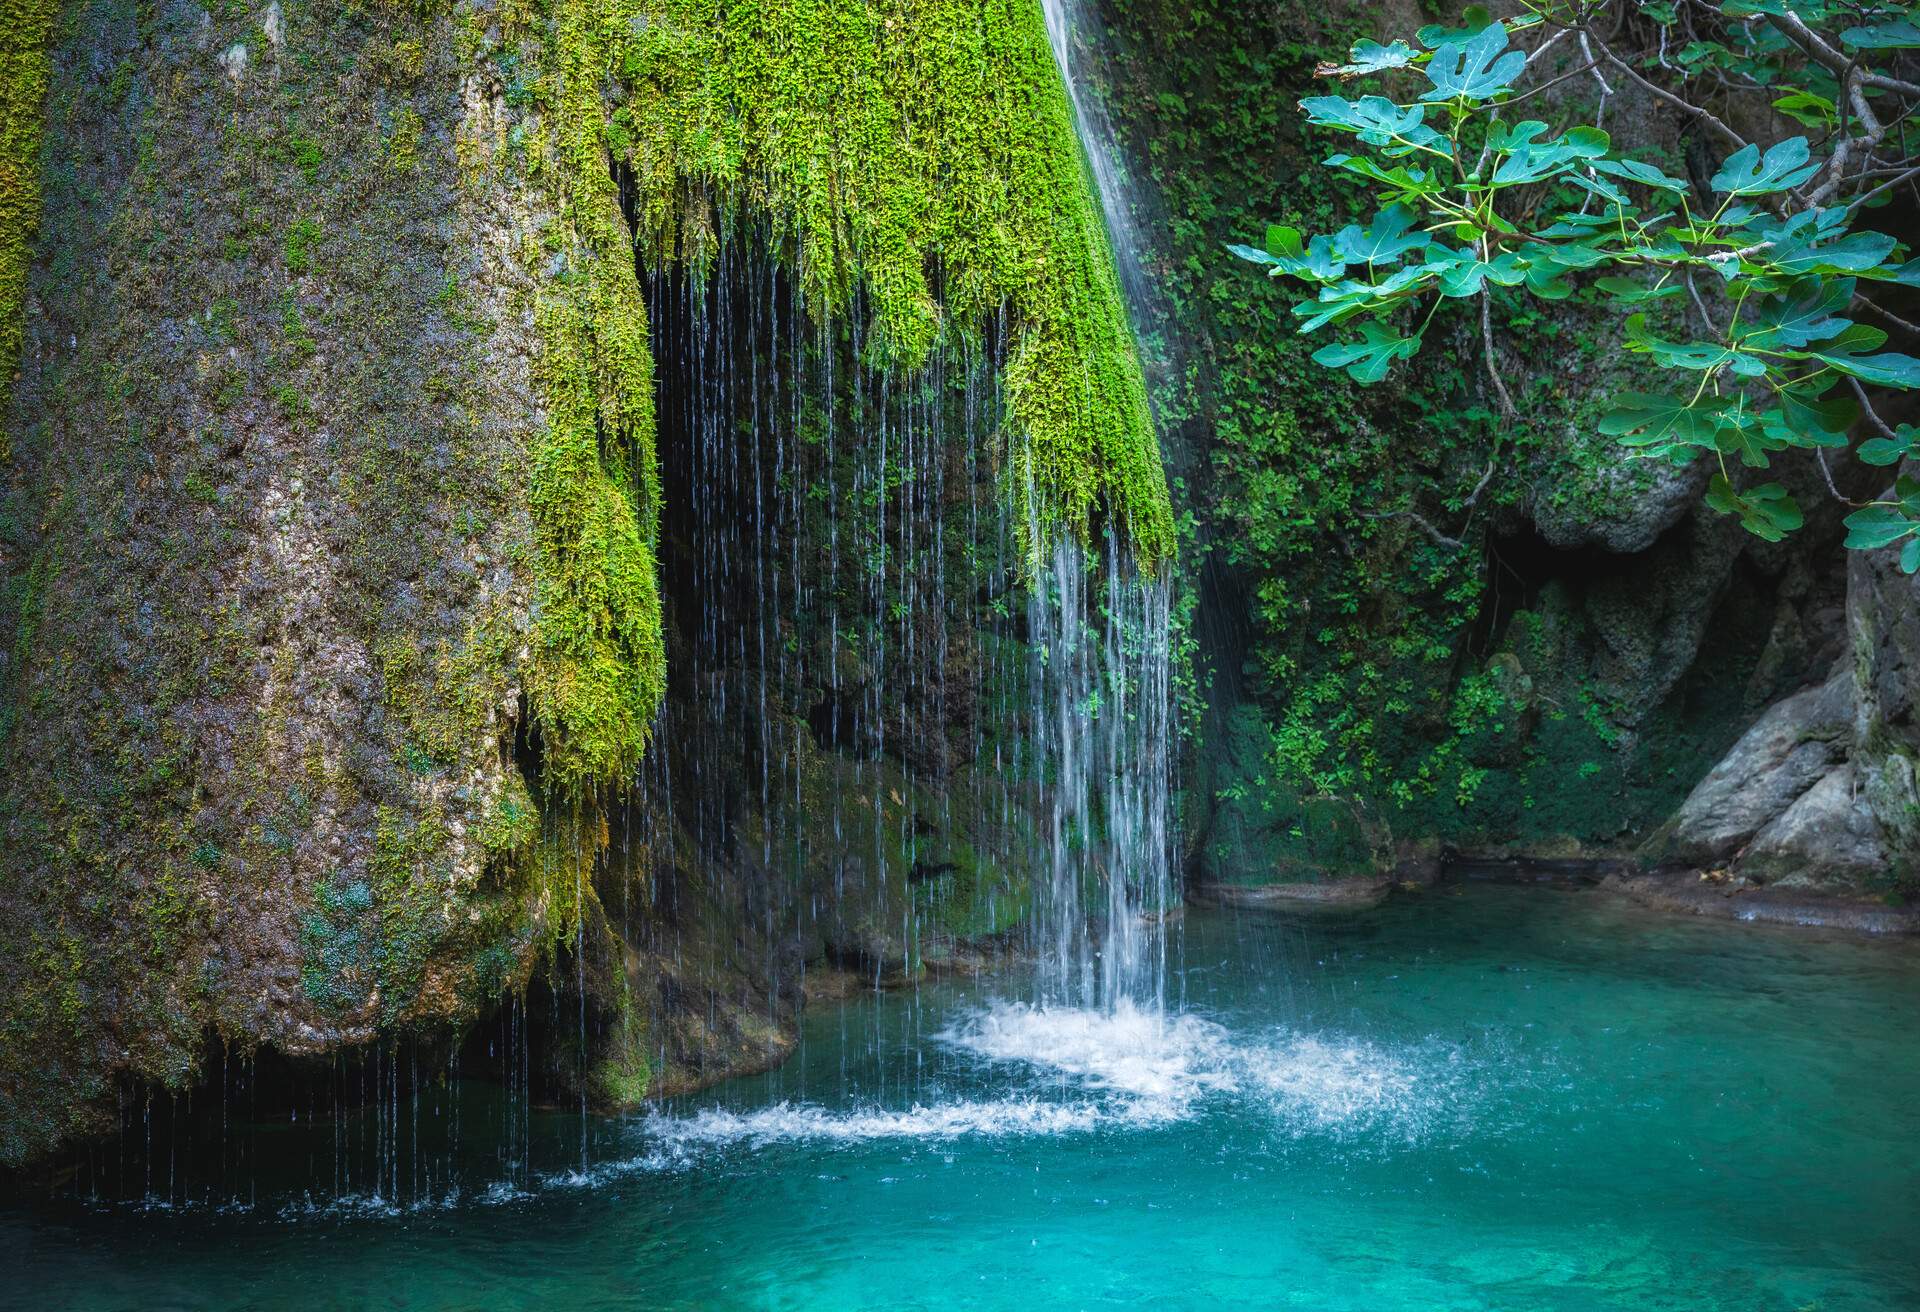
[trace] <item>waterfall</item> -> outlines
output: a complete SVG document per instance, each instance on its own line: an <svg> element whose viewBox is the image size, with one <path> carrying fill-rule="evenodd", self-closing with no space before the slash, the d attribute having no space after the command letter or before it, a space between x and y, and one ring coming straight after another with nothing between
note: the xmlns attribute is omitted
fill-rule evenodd
<svg viewBox="0 0 1920 1312"><path fill-rule="evenodd" d="M1078 72L1086 58L1102 49L1102 34L1095 17L1081 0L1042 0L1050 46L1068 95L1084 159L1095 184L1117 270L1138 332L1147 319L1154 295L1143 264L1144 245L1140 235L1132 189L1124 165L1117 138L1103 100Z"/></svg>
<svg viewBox="0 0 1920 1312"><path fill-rule="evenodd" d="M1052 798L1045 826L1045 877L1038 906L1042 1004L1162 1011L1165 1003L1166 929L1173 901L1171 603L1169 571L1142 578L1121 532L1110 527L1097 547L1099 567L1076 542L1057 542L1035 570L1030 595L1032 729L1037 769ZM1049 42L1070 101L1084 159L1096 188L1120 280L1136 326L1147 316L1149 293L1129 189L1105 106L1075 73L1081 54L1097 34L1078 0L1043 0ZM1028 490L1030 535L1040 540Z"/></svg>
<svg viewBox="0 0 1920 1312"><path fill-rule="evenodd" d="M1037 904L1041 1004L1157 1010L1164 1009L1167 913L1172 905L1170 580L1164 575L1143 579L1116 534L1103 540L1103 571L1090 572L1084 550L1069 540L1057 544L1034 580L1030 596L1032 751L1050 802L1045 822L1044 878Z"/></svg>

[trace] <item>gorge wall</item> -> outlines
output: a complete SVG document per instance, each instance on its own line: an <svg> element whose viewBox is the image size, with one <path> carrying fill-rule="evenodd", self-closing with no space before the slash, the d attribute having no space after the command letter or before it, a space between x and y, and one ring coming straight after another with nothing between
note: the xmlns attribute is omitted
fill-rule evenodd
<svg viewBox="0 0 1920 1312"><path fill-rule="evenodd" d="M1172 575L1184 874L1195 883L1263 884L1382 873L1434 851L1672 859L1873 896L1903 896L1915 879L1915 599L1884 553L1847 556L1816 466L1791 469L1810 523L1784 544L1763 544L1699 504L1704 472L1625 460L1592 419L1621 374L1606 321L1514 311L1495 348L1522 414L1508 422L1489 398L1479 322L1463 314L1396 385L1364 390L1313 363L1288 330L1287 296L1223 250L1280 220L1330 227L1367 202L1329 181L1295 108L1319 60L1422 18L1293 4L1103 0L1078 52L1135 180L1140 353L1038 4L1022 0L464 0L460 3L22 2L0 39L0 318L20 328L0 515L6 779L0 783L0 1156L14 1162L123 1121L150 1091L189 1089L232 1052L265 1051L300 1074L402 1040L445 1062L473 1035L538 1025L541 1096L625 1105L780 1061L806 1000L983 961L1026 924L1058 825L1032 689L1056 654L1027 617L1038 548L1076 539Z"/></svg>
<svg viewBox="0 0 1920 1312"><path fill-rule="evenodd" d="M7 435L7 737L21 764L5 784L3 1154L13 1160L112 1121L129 1080L185 1086L211 1042L315 1056L390 1035L453 1033L530 983L591 996L595 1031L573 1079L620 1098L772 1057L799 994L771 963L827 956L886 975L923 964L912 907L937 902L956 934L1001 928L1021 870L960 820L1017 833L1010 770L973 786L1016 564L1051 538L1123 531L1142 566L1171 549L1171 518L1125 314L1039 11L1025 4L314 4L92 3L35 8L45 45L10 56L8 96L42 103L38 204L9 209L9 237L32 250Z"/></svg>
<svg viewBox="0 0 1920 1312"><path fill-rule="evenodd" d="M1102 7L1109 104L1144 199L1135 227L1159 237L1148 279L1159 289L1145 347L1190 541L1183 557L1198 668L1190 712L1207 744L1190 758L1185 829L1195 881L1256 884L1388 873L1405 858L1438 852L1688 861L1876 897L1905 897L1915 880L1908 740L1882 725L1880 684L1904 691L1914 677L1894 630L1907 602L1890 554L1841 550L1842 505L1811 458L1779 470L1809 510L1807 527L1781 544L1762 543L1701 503L1709 469L1630 459L1594 422L1609 396L1635 384L1614 320L1571 302L1551 309L1516 292L1495 311L1492 349L1519 413L1503 419L1487 374L1482 326L1471 307L1434 321L1448 341L1369 389L1315 363L1291 327L1291 292L1225 251L1280 222L1325 232L1373 211L1364 188L1319 162L1337 144L1307 128L1295 102L1326 86L1315 65L1342 60L1351 41L1410 33L1436 16L1419 8L1109 0ZM1781 780L1771 813L1702 842L1687 820L1727 799L1688 796L1768 708L1825 683L1834 671L1847 688L1840 728L1800 727L1827 742L1821 770ZM1690 139L1660 108L1617 87L1605 122L1686 174ZM1791 849L1748 842L1824 776L1829 782L1803 805ZM1595 83L1574 76L1553 94L1591 103ZM1874 476L1836 458L1835 478Z"/></svg>

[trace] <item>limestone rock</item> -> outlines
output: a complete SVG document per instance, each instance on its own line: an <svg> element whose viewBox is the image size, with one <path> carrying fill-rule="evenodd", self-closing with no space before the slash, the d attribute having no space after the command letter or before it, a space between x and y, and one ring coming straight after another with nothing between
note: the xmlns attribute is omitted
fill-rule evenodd
<svg viewBox="0 0 1920 1312"><path fill-rule="evenodd" d="M1551 545L1562 550L1595 544L1615 553L1632 554L1647 550L1697 504L1706 482L1707 465L1680 466L1661 461L1631 461L1598 457L1585 465L1556 466L1556 478L1549 483L1553 495L1536 494L1531 513L1540 535ZM1568 445L1608 441L1596 434L1569 432Z"/></svg>
<svg viewBox="0 0 1920 1312"><path fill-rule="evenodd" d="M1747 841L1789 809L1842 758L1854 710L1852 672L1841 667L1821 686L1806 689L1770 707L1691 793L1656 845L1664 856L1697 864L1730 858Z"/></svg>
<svg viewBox="0 0 1920 1312"><path fill-rule="evenodd" d="M1881 831L1852 765L1843 764L1831 770L1760 831L1740 856L1740 871L1790 886L1839 884L1871 885L1887 870L1889 859Z"/></svg>

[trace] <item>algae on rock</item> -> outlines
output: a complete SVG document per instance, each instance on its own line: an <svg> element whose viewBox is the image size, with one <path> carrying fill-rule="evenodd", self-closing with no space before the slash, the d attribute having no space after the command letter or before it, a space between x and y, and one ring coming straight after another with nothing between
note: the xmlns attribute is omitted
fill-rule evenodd
<svg viewBox="0 0 1920 1312"><path fill-rule="evenodd" d="M35 6L6 32L0 257L37 224L27 296L13 297L0 260L5 333L23 321L20 380L5 418L5 726L14 768L0 792L9 863L0 890L0 1158L17 1159L109 1122L121 1080L188 1081L209 1037L303 1054L466 1021L515 988L563 936L607 946L598 882L648 876L604 862L611 810L643 756L665 685L652 366L638 260L707 262L718 227L745 209L762 215L821 314L871 318L885 359L910 370L955 336L1004 334L1009 388L1003 494L1035 489L1046 534L1121 523L1147 563L1171 550L1168 500L1124 310L1036 5L1021 0L747 3L556 0L551 4L159 6L102 0L70 7L52 42L44 115L33 116ZM619 989L622 1044L607 1082L629 1093L646 1075L627 1008L660 1004ZM36 153L39 183L6 169Z"/></svg>

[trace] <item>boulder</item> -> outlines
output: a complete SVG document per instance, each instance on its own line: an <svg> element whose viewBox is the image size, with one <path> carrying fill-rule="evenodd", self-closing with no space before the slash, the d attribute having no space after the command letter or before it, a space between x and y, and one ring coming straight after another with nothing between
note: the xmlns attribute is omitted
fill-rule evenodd
<svg viewBox="0 0 1920 1312"><path fill-rule="evenodd" d="M1889 865L1889 852L1855 768L1844 763L1831 770L1763 828L1741 854L1738 867L1742 873L1787 886L1871 885L1883 876Z"/></svg>
<svg viewBox="0 0 1920 1312"><path fill-rule="evenodd" d="M1843 760L1855 713L1853 672L1842 665L1823 684L1805 689L1771 706L1695 788L1654 844L1658 856L1701 865L1725 860L1781 816Z"/></svg>

